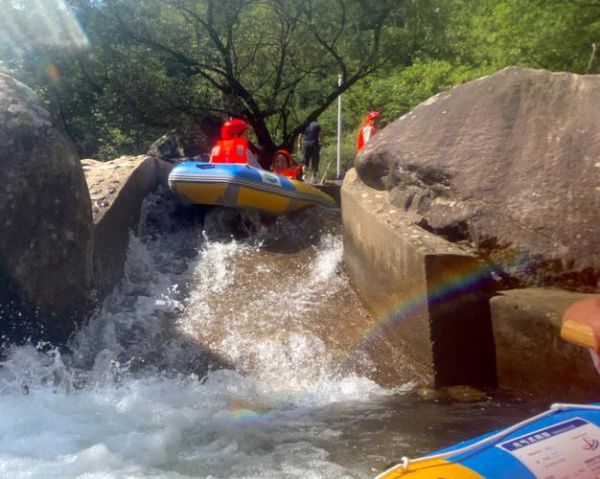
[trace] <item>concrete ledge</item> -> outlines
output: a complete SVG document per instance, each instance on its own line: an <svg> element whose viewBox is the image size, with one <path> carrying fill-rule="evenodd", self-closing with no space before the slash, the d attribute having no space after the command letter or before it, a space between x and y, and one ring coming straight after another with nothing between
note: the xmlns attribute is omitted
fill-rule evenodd
<svg viewBox="0 0 600 479"><path fill-rule="evenodd" d="M566 342L560 338L561 317L565 310L575 301L595 296L559 290L531 288L527 289L504 291L490 301L496 346L498 378L500 386L547 396L553 401L597 401L600 396L600 377L593 366L589 353L586 349Z"/></svg>
<svg viewBox="0 0 600 479"><path fill-rule="evenodd" d="M409 379L439 387L466 384L478 386L492 386L496 384L493 340L488 300L484 290L487 280L485 271L471 252L450 243L414 225L416 216L390 205L387 192L375 190L364 185L352 170L347 173L341 190L342 218L344 229L344 259L347 272L361 298L380 323L379 340L385 339L393 342L413 367L406 372L413 377L398 378L400 382ZM389 356L379 357L371 351L372 360L383 367L388 367Z"/></svg>
<svg viewBox="0 0 600 479"><path fill-rule="evenodd" d="M341 195L340 193L342 182L341 180L328 180L323 183L313 185L318 189L331 196L335 201L338 207L341 207Z"/></svg>

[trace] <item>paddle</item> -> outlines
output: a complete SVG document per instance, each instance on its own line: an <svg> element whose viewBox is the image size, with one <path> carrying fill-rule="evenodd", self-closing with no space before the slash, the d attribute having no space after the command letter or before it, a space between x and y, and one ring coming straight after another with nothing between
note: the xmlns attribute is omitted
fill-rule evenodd
<svg viewBox="0 0 600 479"><path fill-rule="evenodd" d="M561 337L565 340L569 342L595 350L596 352L600 352L600 296L590 298L573 303L565 312L562 318Z"/></svg>

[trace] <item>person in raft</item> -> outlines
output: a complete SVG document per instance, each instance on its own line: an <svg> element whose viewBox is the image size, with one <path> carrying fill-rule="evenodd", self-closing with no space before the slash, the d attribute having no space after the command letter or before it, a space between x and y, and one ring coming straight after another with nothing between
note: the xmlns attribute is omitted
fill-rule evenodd
<svg viewBox="0 0 600 479"><path fill-rule="evenodd" d="M276 153L272 163L271 170L274 173L293 179L301 180L303 173L303 168L294 161L290 153L285 149L279 149Z"/></svg>
<svg viewBox="0 0 600 479"><path fill-rule="evenodd" d="M589 349L591 354L593 363L599 374L600 372L600 296L597 296L575 302L566 310L562 318L561 337L568 341L585 347Z"/></svg>
<svg viewBox="0 0 600 479"><path fill-rule="evenodd" d="M373 137L377 132L377 124L378 120L381 116L380 112L374 111L369 112L364 121L360 124L357 140L357 151L361 151L362 149L372 136Z"/></svg>
<svg viewBox="0 0 600 479"><path fill-rule="evenodd" d="M209 161L212 163L229 163L246 164L258 168L262 168L257 159L258 150L247 137L249 126L244 120L233 118L225 122L221 128L220 136L212 150Z"/></svg>

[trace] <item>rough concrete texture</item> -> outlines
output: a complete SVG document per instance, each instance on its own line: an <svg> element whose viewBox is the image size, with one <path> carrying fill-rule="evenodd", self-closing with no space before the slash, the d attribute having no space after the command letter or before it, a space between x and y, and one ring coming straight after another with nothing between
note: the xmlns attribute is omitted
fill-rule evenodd
<svg viewBox="0 0 600 479"><path fill-rule="evenodd" d="M600 376L595 370L589 352L585 349L562 340L560 336L561 318L565 310L576 301L594 296L553 289L530 288L505 291L490 300L497 358L498 381L501 387L530 392L539 396L547 396L550 401L597 401L600 394Z"/></svg>
<svg viewBox="0 0 600 479"><path fill-rule="evenodd" d="M141 206L144 199L160 183L166 185L166 178L173 165L149 156L142 155L131 157L125 156L109 162L101 162L89 159L82 160L83 167L91 196L94 225L94 284L100 300L109 293L122 276L126 258L129 239L129 232L137 227L140 218Z"/></svg>
<svg viewBox="0 0 600 479"><path fill-rule="evenodd" d="M92 284L92 218L90 200L79 159L74 146L63 130L62 126L30 89L9 76L0 74L0 212L0 332L7 338L18 340L28 337L64 341L74 327L87 314Z"/></svg>
<svg viewBox="0 0 600 479"><path fill-rule="evenodd" d="M381 130L357 156L356 168L362 181L375 188L390 191L391 203L403 209L413 209L421 215L420 225L450 241L468 243L497 266L497 273L506 279L504 289L529 286L557 287L589 293L598 291L600 280L600 238L597 225L597 212L600 208L600 117L597 106L600 102L600 75L579 75L527 69L507 68L487 77L472 81L432 97Z"/></svg>
<svg viewBox="0 0 600 479"><path fill-rule="evenodd" d="M380 364L396 360L401 362L395 368L403 371L403 378L437 386L467 384L481 386L495 386L494 350L486 291L487 275L470 251L427 232L414 224L415 215L390 205L388 192L371 189L359 180L355 171L347 172L342 188L342 219L344 227L344 260L347 271L359 294L381 325L374 341L390 340L396 345L397 359L384 355L374 360ZM371 356L375 357L371 346Z"/></svg>

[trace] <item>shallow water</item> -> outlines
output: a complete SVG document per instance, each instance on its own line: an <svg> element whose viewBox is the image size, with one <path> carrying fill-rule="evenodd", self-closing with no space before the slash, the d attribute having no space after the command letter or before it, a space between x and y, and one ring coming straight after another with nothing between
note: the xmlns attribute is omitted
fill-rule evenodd
<svg viewBox="0 0 600 479"><path fill-rule="evenodd" d="M420 399L409 383L390 390L372 381L374 367L367 353L358 347L359 339L343 331L368 316L350 286L342 265L342 240L337 215L319 210L308 210L292 217L270 220L229 210L212 210L202 222L199 216L174 209L167 195L160 193L146 202L144 218L138 231L132 234L125 278L94 317L71 341L70 354L31 346L14 347L0 369L0 477L21 478L232 478L369 478L404 455L415 456L526 417L544 407L529 400L497 395L479 403L465 404Z"/></svg>

